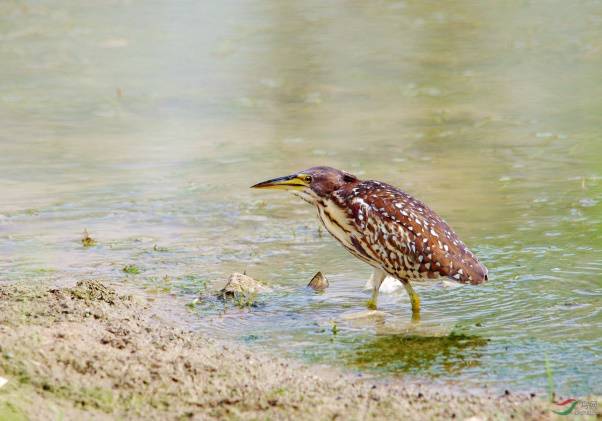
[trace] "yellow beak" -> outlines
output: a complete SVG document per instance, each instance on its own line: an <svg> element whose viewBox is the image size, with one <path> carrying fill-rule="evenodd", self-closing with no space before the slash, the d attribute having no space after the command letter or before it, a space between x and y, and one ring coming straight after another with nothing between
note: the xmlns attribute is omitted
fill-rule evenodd
<svg viewBox="0 0 602 421"><path fill-rule="evenodd" d="M310 185L306 180L307 176L303 174L295 174L265 181L251 186L251 188L277 189L292 190L300 190L305 188Z"/></svg>

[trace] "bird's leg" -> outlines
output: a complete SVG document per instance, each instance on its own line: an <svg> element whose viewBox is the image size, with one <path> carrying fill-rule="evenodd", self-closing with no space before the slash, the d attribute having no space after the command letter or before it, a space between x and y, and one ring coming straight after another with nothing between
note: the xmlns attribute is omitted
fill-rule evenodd
<svg viewBox="0 0 602 421"><path fill-rule="evenodd" d="M412 320L418 321L420 317L420 310L420 299L418 295L411 286L409 281L405 281L403 284L410 298L412 310Z"/></svg>
<svg viewBox="0 0 602 421"><path fill-rule="evenodd" d="M380 269L374 268L373 272L370 279L366 285L372 288L372 294L370 298L367 303L367 308L371 310L377 310L377 303L380 285L381 285L386 276L386 273Z"/></svg>

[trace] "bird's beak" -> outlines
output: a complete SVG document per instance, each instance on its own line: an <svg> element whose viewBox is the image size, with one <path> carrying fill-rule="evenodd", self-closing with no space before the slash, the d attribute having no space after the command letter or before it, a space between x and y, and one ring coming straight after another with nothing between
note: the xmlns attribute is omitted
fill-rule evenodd
<svg viewBox="0 0 602 421"><path fill-rule="evenodd" d="M310 185L305 181L305 176L302 174L294 174L287 176L281 177L265 181L251 186L251 188L279 189L290 190L300 190Z"/></svg>

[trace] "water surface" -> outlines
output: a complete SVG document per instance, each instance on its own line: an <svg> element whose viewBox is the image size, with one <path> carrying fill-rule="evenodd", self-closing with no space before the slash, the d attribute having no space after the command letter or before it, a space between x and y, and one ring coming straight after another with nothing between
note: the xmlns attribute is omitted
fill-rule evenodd
<svg viewBox="0 0 602 421"><path fill-rule="evenodd" d="M284 354L364 371L532 390L545 389L545 355L549 358L558 392L568 396L602 391L602 105L602 4L596 1L418 2L328 2L231 1L223 2L113 1L85 3L56 0L41 2L3 2L0 6L0 272L3 281L75 280L90 277L131 282L157 292L167 291L191 299L212 280L240 270L270 283L276 290L248 312L211 303L198 306L198 328ZM368 296L361 288L371 272L319 229L313 210L293 196L247 189L256 182L322 163L394 184L425 201L443 216L490 269L490 282L484 286L455 288L418 287L424 304L421 335L391 335L409 320L409 303L403 293L382 297L385 322L352 323L341 320L345 314L361 311ZM331 289L319 296L302 288L318 269L330 277ZM98 245L84 249L79 239L86 227ZM121 270L127 264L137 264L141 273L128 276Z"/></svg>

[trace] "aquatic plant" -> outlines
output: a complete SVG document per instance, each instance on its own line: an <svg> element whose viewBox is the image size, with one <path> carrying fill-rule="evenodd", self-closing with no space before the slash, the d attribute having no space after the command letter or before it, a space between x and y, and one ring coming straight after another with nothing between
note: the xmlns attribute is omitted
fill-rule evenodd
<svg viewBox="0 0 602 421"><path fill-rule="evenodd" d="M257 296L257 292L253 291L253 292L244 291L240 292L235 292L233 295L233 301L237 307L242 308L246 308L256 306Z"/></svg>
<svg viewBox="0 0 602 421"><path fill-rule="evenodd" d="M83 235L81 239L81 244L82 242L83 247L90 247L96 245L96 240L90 236L88 230L86 229L84 229Z"/></svg>
<svg viewBox="0 0 602 421"><path fill-rule="evenodd" d="M128 274L138 274L140 273L140 269L134 264L129 264L125 266L124 266L122 270L124 272Z"/></svg>
<svg viewBox="0 0 602 421"><path fill-rule="evenodd" d="M452 373L467 367L479 365L479 354L468 351L479 349L487 344L488 340L478 336L453 332L445 336L423 336L414 334L384 335L361 343L353 349L345 352L344 357L350 365L360 368L384 368L389 371L404 372L412 372L418 370L424 371L435 365L440 365L447 373Z"/></svg>
<svg viewBox="0 0 602 421"><path fill-rule="evenodd" d="M197 307L196 306L200 301L200 299L199 298L195 298L190 302L186 304L186 308L187 306L189 309L193 309Z"/></svg>

